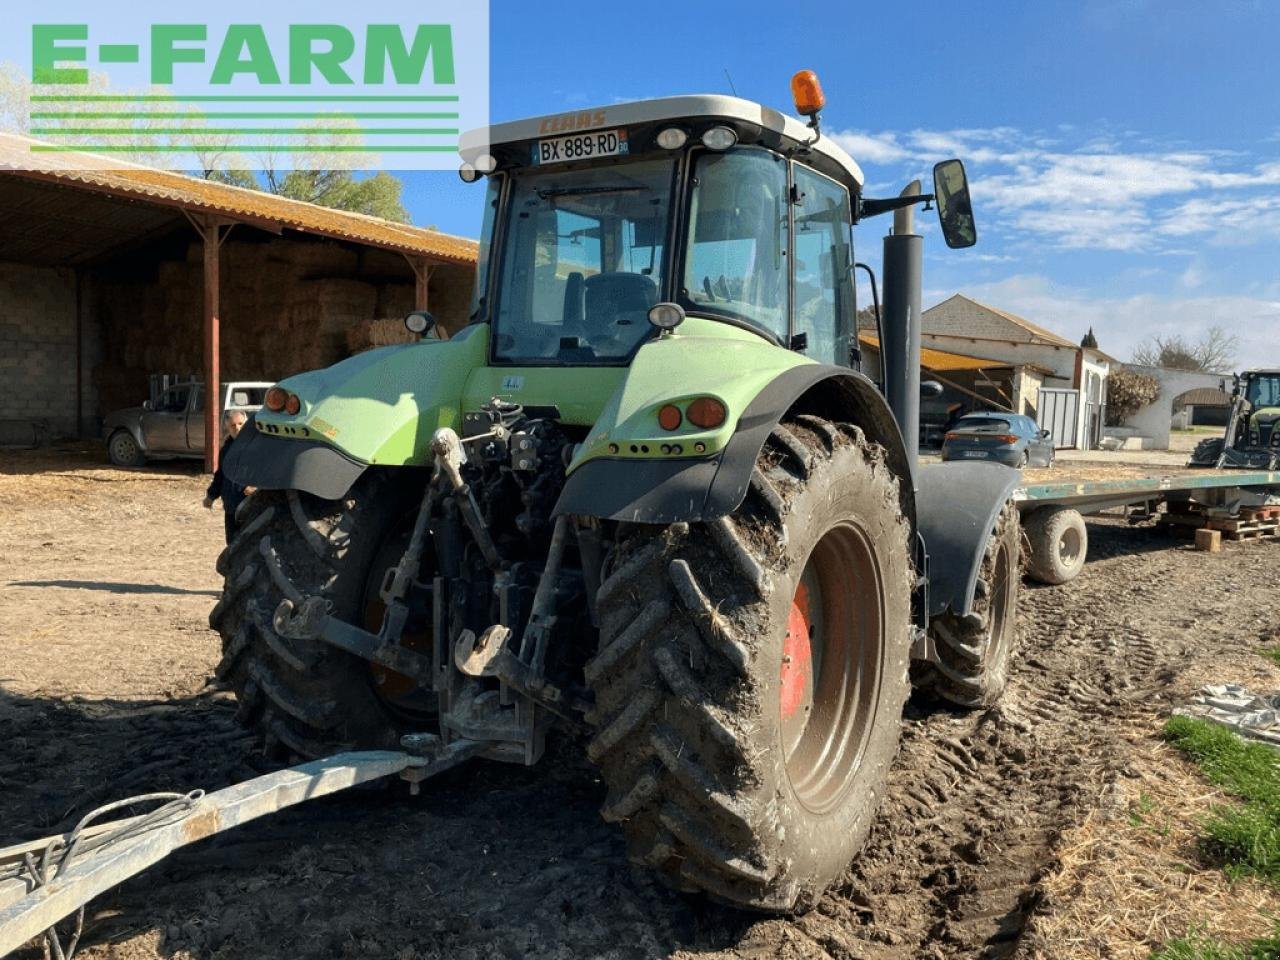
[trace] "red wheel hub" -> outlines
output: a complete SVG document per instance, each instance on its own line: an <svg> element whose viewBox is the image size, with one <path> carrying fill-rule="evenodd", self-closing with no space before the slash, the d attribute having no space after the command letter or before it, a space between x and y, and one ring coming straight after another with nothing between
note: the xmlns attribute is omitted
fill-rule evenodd
<svg viewBox="0 0 1280 960"><path fill-rule="evenodd" d="M797 587L790 609L787 632L784 641L781 668L781 713L784 720L789 720L813 702L813 662L811 644L811 626L808 588L802 581Z"/></svg>

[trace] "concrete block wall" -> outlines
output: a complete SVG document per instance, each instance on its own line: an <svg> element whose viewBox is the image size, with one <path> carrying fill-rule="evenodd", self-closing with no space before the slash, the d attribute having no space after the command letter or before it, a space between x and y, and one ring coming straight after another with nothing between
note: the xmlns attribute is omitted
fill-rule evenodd
<svg viewBox="0 0 1280 960"><path fill-rule="evenodd" d="M52 436L73 436L77 433L76 410L76 279L74 270L0 262L0 419L43 422Z"/></svg>

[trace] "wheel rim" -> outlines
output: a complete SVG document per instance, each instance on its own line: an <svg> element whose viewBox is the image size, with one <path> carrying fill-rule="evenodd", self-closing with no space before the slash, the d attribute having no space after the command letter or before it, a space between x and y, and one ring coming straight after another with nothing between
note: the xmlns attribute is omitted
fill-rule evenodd
<svg viewBox="0 0 1280 960"><path fill-rule="evenodd" d="M128 461L133 459L135 455L135 444L127 434L117 433L112 441L112 456L118 461Z"/></svg>
<svg viewBox="0 0 1280 960"><path fill-rule="evenodd" d="M1082 544L1079 531L1073 528L1067 528L1060 535L1058 545L1058 554L1061 564L1067 567L1073 567L1080 557Z"/></svg>
<svg viewBox="0 0 1280 960"><path fill-rule="evenodd" d="M376 663L369 663L369 675L374 692L381 702L394 714L408 720L416 720L433 713L434 701L429 692L422 690L412 678ZM406 531L402 535L389 537L378 552L371 567L365 589L361 620L364 629L375 633L381 628L385 607L380 592L386 571L398 563L408 545L409 535ZM433 650L430 602L421 610L417 604L411 603L410 612L400 639L400 646L428 656Z"/></svg>
<svg viewBox="0 0 1280 960"><path fill-rule="evenodd" d="M793 591L780 669L779 708L782 744L788 781L800 802L813 813L822 814L837 806L853 782L875 723L884 665L885 603L883 585L871 542L862 530L847 522L831 528L816 544Z"/></svg>

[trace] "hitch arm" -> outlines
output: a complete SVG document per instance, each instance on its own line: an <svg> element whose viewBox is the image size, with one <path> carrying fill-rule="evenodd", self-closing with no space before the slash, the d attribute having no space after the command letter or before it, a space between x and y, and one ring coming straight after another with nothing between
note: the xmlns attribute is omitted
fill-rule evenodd
<svg viewBox="0 0 1280 960"><path fill-rule="evenodd" d="M290 599L283 599L273 614L273 626L277 633L290 639L319 640L407 676L419 682L425 689L430 689L433 681L433 666L430 658L370 632L347 623L328 614L328 602L324 598L312 596L305 599L298 608Z"/></svg>

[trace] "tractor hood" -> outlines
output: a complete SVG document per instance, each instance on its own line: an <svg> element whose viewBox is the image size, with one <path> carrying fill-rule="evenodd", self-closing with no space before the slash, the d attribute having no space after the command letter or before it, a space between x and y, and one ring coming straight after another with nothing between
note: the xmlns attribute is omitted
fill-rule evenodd
<svg viewBox="0 0 1280 960"><path fill-rule="evenodd" d="M472 369L485 363L488 341L488 326L469 326L447 341L430 340L366 351L325 369L300 374L281 381L278 386L299 397L300 409L297 415L260 410L255 419L257 429L262 435L322 442L336 449L350 459L364 464L405 465L430 463L430 439L439 427L458 427L462 390Z"/></svg>

